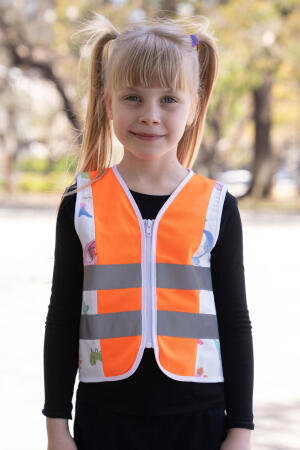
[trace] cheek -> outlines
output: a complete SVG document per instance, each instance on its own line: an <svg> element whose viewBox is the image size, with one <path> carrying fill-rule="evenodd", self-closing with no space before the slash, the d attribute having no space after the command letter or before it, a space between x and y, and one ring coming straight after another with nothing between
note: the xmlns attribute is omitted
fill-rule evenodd
<svg viewBox="0 0 300 450"><path fill-rule="evenodd" d="M119 134L126 133L128 128L128 116L127 116L123 114L117 114L119 115L115 118L116 120L114 121L115 127L118 131Z"/></svg>
<svg viewBox="0 0 300 450"><path fill-rule="evenodd" d="M125 141L126 143L129 138L130 140L130 135L129 130L131 125L127 118L125 119L120 116L113 121L113 126L114 132L119 141L125 145Z"/></svg>
<svg viewBox="0 0 300 450"><path fill-rule="evenodd" d="M185 128L185 124L184 119L177 118L173 120L169 123L169 132L175 137L176 135L176 137L180 135L181 136Z"/></svg>
<svg viewBox="0 0 300 450"><path fill-rule="evenodd" d="M171 143L177 142L181 139L184 133L186 125L185 119L184 117L180 118L178 116L175 120L175 117L174 120L169 124L168 133L169 134L168 139Z"/></svg>

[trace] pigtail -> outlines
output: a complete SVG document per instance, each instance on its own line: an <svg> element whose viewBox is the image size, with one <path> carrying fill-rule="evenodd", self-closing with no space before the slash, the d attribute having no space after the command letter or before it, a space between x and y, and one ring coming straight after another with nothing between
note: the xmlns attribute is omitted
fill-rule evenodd
<svg viewBox="0 0 300 450"><path fill-rule="evenodd" d="M197 92L199 99L193 121L191 125L187 127L178 145L178 159L187 167L192 167L195 161L203 136L206 117L210 98L218 75L219 65L219 56L215 38L212 32L207 30L209 23L209 19L204 16L200 16L205 19L205 23L197 31L193 33L199 41L194 48L196 49L199 62L199 69L198 76L199 83Z"/></svg>
<svg viewBox="0 0 300 450"><path fill-rule="evenodd" d="M104 72L107 61L110 41L116 37L116 33L107 32L96 41L93 47L90 58L88 73L88 100L81 152L76 172L96 170L106 167L107 159L111 160L112 152L112 138L110 121L106 112L104 96ZM103 151L100 149L107 149L108 152Z"/></svg>
<svg viewBox="0 0 300 450"><path fill-rule="evenodd" d="M104 174L111 165L112 155L112 126L106 110L104 94L105 72L108 62L111 43L119 34L110 21L100 14L94 12L94 18L82 22L83 26L74 34L79 35L83 34L88 35L88 39L85 44L90 50L88 70L88 95L87 106L82 136L82 142L74 178L74 183L79 172L92 171L98 171L97 175L93 180L86 183L79 188L71 190L67 189L63 194L61 201L67 196L74 194L78 191L95 182Z"/></svg>

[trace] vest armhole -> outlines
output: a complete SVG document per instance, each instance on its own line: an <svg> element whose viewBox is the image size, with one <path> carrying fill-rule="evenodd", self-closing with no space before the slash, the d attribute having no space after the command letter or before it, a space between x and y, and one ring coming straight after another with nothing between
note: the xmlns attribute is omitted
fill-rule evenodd
<svg viewBox="0 0 300 450"><path fill-rule="evenodd" d="M78 220L79 216L80 200L80 192L82 191L76 192L76 197L74 213L74 223L75 229L78 235ZM81 186L81 174L78 174L76 177L77 188Z"/></svg>
<svg viewBox="0 0 300 450"><path fill-rule="evenodd" d="M215 225L214 240L213 245L211 249L212 250L216 244L216 243L218 239L220 230L222 215L224 203L227 191L228 191L228 187L224 184L222 182L222 190L221 190L218 202L218 208Z"/></svg>

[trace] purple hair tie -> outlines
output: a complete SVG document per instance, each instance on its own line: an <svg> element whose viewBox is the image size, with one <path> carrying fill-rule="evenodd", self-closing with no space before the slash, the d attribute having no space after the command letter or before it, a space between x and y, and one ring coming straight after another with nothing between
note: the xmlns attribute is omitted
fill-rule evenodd
<svg viewBox="0 0 300 450"><path fill-rule="evenodd" d="M192 47L194 47L198 44L199 40L198 40L197 36L193 35L195 34L190 34L190 35L192 42Z"/></svg>

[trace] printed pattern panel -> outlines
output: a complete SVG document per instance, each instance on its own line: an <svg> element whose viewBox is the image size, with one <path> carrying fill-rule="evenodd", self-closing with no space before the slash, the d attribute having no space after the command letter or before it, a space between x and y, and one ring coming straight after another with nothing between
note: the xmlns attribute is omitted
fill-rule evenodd
<svg viewBox="0 0 300 450"><path fill-rule="evenodd" d="M79 379L80 381L85 378L104 376L103 371L101 351L100 340L87 340L79 339Z"/></svg>
<svg viewBox="0 0 300 450"><path fill-rule="evenodd" d="M223 204L225 196L228 187L217 181L216 182L209 201L202 239L199 247L192 257L195 266L210 267L211 251L218 239ZM223 373L219 339L197 339L197 349L195 369L195 376L205 379L214 378L219 378L221 382L224 380ZM204 314L211 314L216 315L216 311L213 291L203 290L199 290L199 313Z"/></svg>
<svg viewBox="0 0 300 450"><path fill-rule="evenodd" d="M97 291L95 290L91 290L89 291L83 291L82 306L81 314L97 314Z"/></svg>
<svg viewBox="0 0 300 450"><path fill-rule="evenodd" d="M199 247L193 256L193 262L195 266L210 267L210 252L214 246L216 242L218 237L221 218L223 202L224 200L227 187L216 180L214 188L212 192L207 211L205 222L205 226L201 242Z"/></svg>
<svg viewBox="0 0 300 450"><path fill-rule="evenodd" d="M220 377L220 381L223 381L223 374L219 339L198 339L197 344L197 352L196 361L195 376L205 378L209 378Z"/></svg>
<svg viewBox="0 0 300 450"><path fill-rule="evenodd" d="M216 311L214 299L213 291L201 290L199 290L199 312L205 314L212 314L216 315Z"/></svg>
<svg viewBox="0 0 300 450"><path fill-rule="evenodd" d="M81 242L83 251L83 262L84 266L97 264L97 256L95 246L95 234L94 213L92 193L92 187L89 185L77 193L75 212L75 226ZM101 348L101 340L89 340L79 339L79 380L95 377L103 376L103 372ZM90 314L97 314L97 290L83 291L81 315ZM77 186L79 187L87 183L90 179L89 172L83 172L77 175Z"/></svg>

